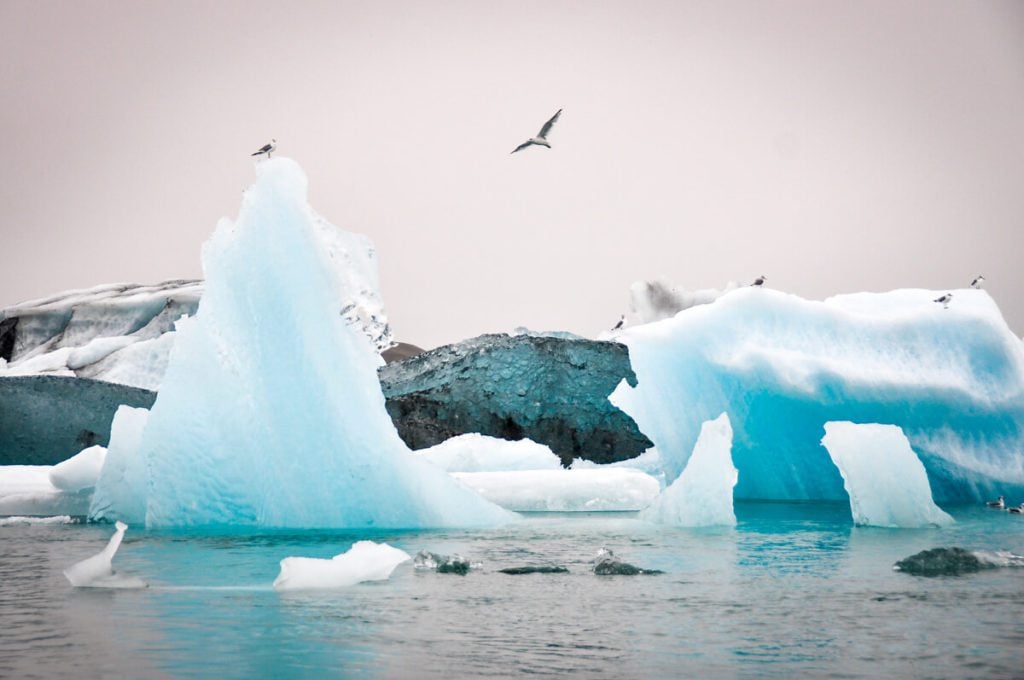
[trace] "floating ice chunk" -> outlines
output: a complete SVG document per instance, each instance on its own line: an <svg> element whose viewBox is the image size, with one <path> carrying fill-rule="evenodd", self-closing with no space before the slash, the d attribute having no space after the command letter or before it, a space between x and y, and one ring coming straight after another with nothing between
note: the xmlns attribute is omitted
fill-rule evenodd
<svg viewBox="0 0 1024 680"><path fill-rule="evenodd" d="M935 505L925 470L900 428L892 425L870 424L857 424L850 422L827 422L822 442L841 474L849 497L854 523L858 525L909 528L953 524L953 519Z"/></svg>
<svg viewBox="0 0 1024 680"><path fill-rule="evenodd" d="M592 562L594 575L656 575L665 573L659 570L641 568L629 563L624 562L615 556L611 550L606 548L601 548L595 558Z"/></svg>
<svg viewBox="0 0 1024 680"><path fill-rule="evenodd" d="M957 547L941 547L920 552L899 561L893 566L894 570L914 575L927 577L946 576L957 576L989 569L1005 567L1024 567L1024 557L1005 551L972 551Z"/></svg>
<svg viewBox="0 0 1024 680"><path fill-rule="evenodd" d="M660 485L656 479L637 470L621 468L571 470L535 470L500 472L452 473L454 477L479 493L485 498L507 509L522 512L634 511L644 507L659 493Z"/></svg>
<svg viewBox="0 0 1024 680"><path fill-rule="evenodd" d="M0 518L0 526L39 525L50 525L73 524L77 521L68 515L58 515L60 516L42 517L12 516Z"/></svg>
<svg viewBox="0 0 1024 680"><path fill-rule="evenodd" d="M468 559L456 554L450 556L433 553L422 549L413 559L414 569L421 570L435 571L439 573L466 575L472 569L479 569L483 564L479 562L472 562Z"/></svg>
<svg viewBox="0 0 1024 680"><path fill-rule="evenodd" d="M74 456L52 467L49 472L49 479L52 485L58 489L65 491L77 491L94 487L98 479L105 460L107 451L106 447L96 445L85 449Z"/></svg>
<svg viewBox="0 0 1024 680"><path fill-rule="evenodd" d="M362 582L387 580L398 565L413 558L405 552L387 544L370 541L358 541L349 550L330 559L287 557L280 562L280 573L273 583L273 587L278 590L327 589L347 587Z"/></svg>
<svg viewBox="0 0 1024 680"><path fill-rule="evenodd" d="M714 526L735 526L736 522L733 505L733 490L738 480L738 473L732 463L731 452L733 433L728 415L723 413L717 419L703 423L698 440L682 474L657 497L640 515L641 519L657 523L689 527Z"/></svg>
<svg viewBox="0 0 1024 680"><path fill-rule="evenodd" d="M546 446L527 439L511 441L474 433L470 433L454 437L432 447L418 451L417 455L449 472L490 472L544 469L561 469L560 459Z"/></svg>
<svg viewBox="0 0 1024 680"><path fill-rule="evenodd" d="M104 549L99 553L75 564L64 571L64 575L73 586L80 587L130 588L143 588L148 585L139 579L117 575L112 566L112 561L123 539L127 525L119 521L115 524L115 532Z"/></svg>
<svg viewBox="0 0 1024 680"><path fill-rule="evenodd" d="M351 313L375 315L376 263L365 238L338 230L316 215L307 202L308 181L294 160L276 158L257 164L257 182L245 192L238 220L222 220L202 250L206 287L195 316L179 322L166 373L137 450L144 474L129 482L132 498L144 498L146 526L232 526L402 528L494 525L515 517L454 482L445 472L414 456L400 439L386 410L375 367L381 362L376 343L384 341L386 323L373 341L347 317ZM105 473L97 486L97 502L108 497ZM133 503L124 516L134 517L138 507Z"/></svg>
<svg viewBox="0 0 1024 680"><path fill-rule="evenodd" d="M146 502L146 488L149 480L145 460L138 451L150 413L148 409L121 405L117 410L111 425L111 436L104 463L99 475L89 508L89 517L93 520L107 520L119 518L126 521L140 524L145 522Z"/></svg>
<svg viewBox="0 0 1024 680"><path fill-rule="evenodd" d="M937 502L977 502L1002 494L1024 496L1024 351L986 291L960 289L948 310L932 302L942 291L907 290L845 296L818 302L764 288L740 288L709 304L691 307L666 320L625 329L617 338L628 346L637 386L620 385L609 399L632 417L660 451L668 483L682 473L704 421L728 412L734 432L732 459L740 473L735 492L736 499L847 500L842 478L820 444L822 422L832 421L884 422L899 425L921 458Z"/></svg>
<svg viewBox="0 0 1024 680"><path fill-rule="evenodd" d="M22 515L45 516L64 515L83 516L88 510L90 499L90 491L86 490L74 492L58 489L50 481L51 466L0 466L0 515Z"/></svg>

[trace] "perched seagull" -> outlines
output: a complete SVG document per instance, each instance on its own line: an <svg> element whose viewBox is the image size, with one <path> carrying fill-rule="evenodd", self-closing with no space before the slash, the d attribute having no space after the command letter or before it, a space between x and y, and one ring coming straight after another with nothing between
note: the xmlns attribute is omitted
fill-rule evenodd
<svg viewBox="0 0 1024 680"><path fill-rule="evenodd" d="M947 309L953 297L953 293L950 292L945 294L934 300L934 302L942 304L944 309Z"/></svg>
<svg viewBox="0 0 1024 680"><path fill-rule="evenodd" d="M985 506L1000 509L1004 509L1005 503L1004 496L1000 495L996 501L987 501Z"/></svg>
<svg viewBox="0 0 1024 680"><path fill-rule="evenodd" d="M257 151L251 154L251 156L258 156L264 154L266 154L269 159L273 151L276 150L276 139L272 139L270 143L266 144Z"/></svg>
<svg viewBox="0 0 1024 680"><path fill-rule="evenodd" d="M526 148L532 145L538 145L551 148L546 138L555 122L559 119L562 109L559 109L543 126L536 136L517 146L511 153L513 154Z"/></svg>
<svg viewBox="0 0 1024 680"><path fill-rule="evenodd" d="M612 329L613 331L621 329L624 325L625 319L625 315L620 315L620 319Z"/></svg>
<svg viewBox="0 0 1024 680"><path fill-rule="evenodd" d="M767 278L765 275L760 275L762 276L757 277L751 285L753 287L761 287L766 282Z"/></svg>
<svg viewBox="0 0 1024 680"><path fill-rule="evenodd" d="M978 275L971 283L971 287L977 289L981 289L986 278L982 275Z"/></svg>

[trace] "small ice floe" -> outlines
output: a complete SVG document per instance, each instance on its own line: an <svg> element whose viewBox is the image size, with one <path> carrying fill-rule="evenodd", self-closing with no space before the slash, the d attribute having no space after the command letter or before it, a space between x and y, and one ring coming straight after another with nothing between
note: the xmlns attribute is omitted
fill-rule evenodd
<svg viewBox="0 0 1024 680"><path fill-rule="evenodd" d="M77 523L77 520L68 515L59 515L61 516L39 517L18 516L4 517L0 518L0 526L48 525L57 525Z"/></svg>
<svg viewBox="0 0 1024 680"><path fill-rule="evenodd" d="M643 569L629 563L623 562L616 557L610 549L605 548L601 548L596 557L592 562L594 565L593 570L596 575L652 575L665 573L659 570Z"/></svg>
<svg viewBox="0 0 1024 680"><path fill-rule="evenodd" d="M99 553L75 564L64 571L64 575L73 586L80 587L123 588L144 588L149 585L137 578L118 575L112 567L112 561L123 539L127 525L119 521L115 525L115 532L105 548Z"/></svg>
<svg viewBox="0 0 1024 680"><path fill-rule="evenodd" d="M465 575L472 569L478 569L482 567L482 562L473 562L457 554L449 555L442 555L423 550L420 550L413 559L415 570L435 571L439 573L447 573Z"/></svg>
<svg viewBox="0 0 1024 680"><path fill-rule="evenodd" d="M1005 551L972 551L957 547L941 547L919 552L895 563L893 570L913 575L929 577L944 576L957 576L1002 567L1024 567L1024 557Z"/></svg>
<svg viewBox="0 0 1024 680"><path fill-rule="evenodd" d="M277 590L332 589L351 586L362 582L387 580L398 565L413 558L405 552L387 544L370 541L358 541L346 552L329 559L297 557L288 557L280 561L280 573L272 585Z"/></svg>

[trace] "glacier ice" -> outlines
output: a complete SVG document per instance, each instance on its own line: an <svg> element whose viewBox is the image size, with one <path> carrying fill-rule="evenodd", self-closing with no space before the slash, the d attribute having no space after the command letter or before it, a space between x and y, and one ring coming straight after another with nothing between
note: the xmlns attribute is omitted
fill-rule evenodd
<svg viewBox="0 0 1024 680"><path fill-rule="evenodd" d="M604 467L575 470L554 469L493 472L452 473L454 477L489 500L506 509L518 512L564 512L635 511L645 507L658 495L660 484L654 477L634 469Z"/></svg>
<svg viewBox="0 0 1024 680"><path fill-rule="evenodd" d="M417 456L449 472L485 472L544 469L561 469L561 460L546 446L527 439L512 441L492 437L476 433L469 433L453 437L432 447L418 451Z"/></svg>
<svg viewBox="0 0 1024 680"><path fill-rule="evenodd" d="M330 559L298 557L287 557L280 562L280 573L273 583L274 589L283 591L292 590L325 589L348 587L362 582L387 580L395 569L402 563L412 559L407 553L387 544L366 540L355 542L349 550Z"/></svg>
<svg viewBox="0 0 1024 680"><path fill-rule="evenodd" d="M144 428L151 413L148 409L121 405L117 410L111 425L111 436L103 467L101 468L89 508L89 518L95 520L119 519L136 524L144 524L146 517L146 495L149 482L146 458L139 452Z"/></svg>
<svg viewBox="0 0 1024 680"><path fill-rule="evenodd" d="M900 428L892 425L862 424L847 422L830 422L825 424L825 433L822 442L841 473L849 499L854 521L856 525L911 528L953 524L953 519L934 504L925 470Z"/></svg>
<svg viewBox="0 0 1024 680"><path fill-rule="evenodd" d="M737 471L732 464L731 453L733 433L728 415L723 413L717 419L703 423L697 442L685 468L676 480L662 491L640 514L641 519L662 524L687 527L722 526L736 526L736 519L733 506L733 489L737 482Z"/></svg>
<svg viewBox="0 0 1024 680"><path fill-rule="evenodd" d="M39 516L69 515L82 516L87 513L90 501L91 489L85 489L78 491L65 491L54 486L49 477L54 466L34 466L8 465L0 467L0 515Z"/></svg>
<svg viewBox="0 0 1024 680"><path fill-rule="evenodd" d="M95 486L106 457L107 449L102 446L93 446L87 448L70 458L53 466L49 472L49 480L53 486L63 491L77 491Z"/></svg>
<svg viewBox="0 0 1024 680"><path fill-rule="evenodd" d="M145 424L135 456L146 480L131 480L129 493L111 491L105 469L96 490L93 516L136 517L143 496L147 527L249 525L281 527L407 528L492 525L515 517L452 480L445 472L417 458L402 444L387 413L374 368L381 363L376 347L359 326L358 301L376 296L376 266L367 239L338 230L314 213L306 201L307 179L297 164L283 157L257 164L257 182L246 191L237 221L222 220L202 250L206 285L196 315L179 321L162 387ZM115 463L116 433L110 444L107 467ZM127 473L111 479L127 480Z"/></svg>
<svg viewBox="0 0 1024 680"><path fill-rule="evenodd" d="M669 483L684 469L703 422L726 411L734 428L733 463L739 471L736 499L847 500L841 476L820 442L825 422L842 420L899 425L922 460L935 502L976 502L1002 493L1024 495L1024 345L1007 327L996 305L984 290L960 290L947 310L934 303L936 291L911 290L838 296L819 303L769 289L741 288L711 303L688 308L670 319L626 329L617 339L628 346L638 386L620 385L610 399L630 415L657 446Z"/></svg>
<svg viewBox="0 0 1024 680"><path fill-rule="evenodd" d="M74 564L64 571L64 575L71 584L76 587L137 588L144 588L147 584L139 579L118 575L112 567L112 561L122 542L127 525L119 521L115 524L115 532L104 549L99 553Z"/></svg>

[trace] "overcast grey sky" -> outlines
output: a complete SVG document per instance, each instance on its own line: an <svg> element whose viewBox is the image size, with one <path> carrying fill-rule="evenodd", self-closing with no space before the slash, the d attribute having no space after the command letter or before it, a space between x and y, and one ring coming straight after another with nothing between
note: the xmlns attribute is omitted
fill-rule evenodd
<svg viewBox="0 0 1024 680"><path fill-rule="evenodd" d="M370 236L378 247L384 299L398 338L427 347L517 325L594 334L611 326L626 309L631 281L662 276L687 287L713 287L767 273L770 285L808 297L900 287L954 288L982 272L1015 331L1024 329L1024 3L1020 2L339 2L125 2L0 0L0 126L4 156L0 189L0 307L63 290L117 281L146 282L201 275L199 248L221 216L236 216L242 190L254 178L249 153L276 136L280 153L298 161L310 177L312 206L332 223ZM549 138L554 148L508 154L560 107L564 114Z"/></svg>

